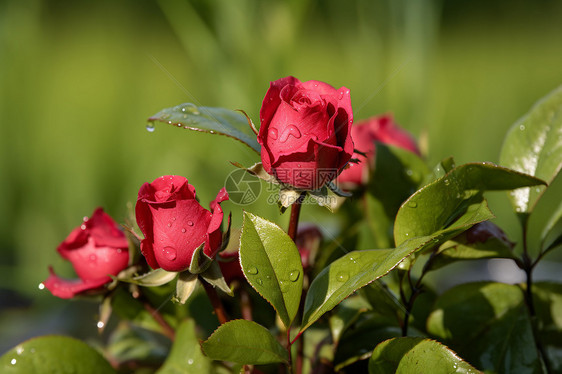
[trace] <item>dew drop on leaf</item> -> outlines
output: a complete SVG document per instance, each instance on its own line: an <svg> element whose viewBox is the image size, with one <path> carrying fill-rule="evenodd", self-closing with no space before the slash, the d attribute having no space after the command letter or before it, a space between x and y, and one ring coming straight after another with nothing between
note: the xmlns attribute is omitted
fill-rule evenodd
<svg viewBox="0 0 562 374"><path fill-rule="evenodd" d="M413 201L409 201L411 202L408 202L408 207L412 208L416 208L417 206L417 202Z"/></svg>
<svg viewBox="0 0 562 374"><path fill-rule="evenodd" d="M295 282L299 279L300 275L300 271L298 270L294 270L290 272L289 277L290 281Z"/></svg>
<svg viewBox="0 0 562 374"><path fill-rule="evenodd" d="M348 280L349 278L349 274L345 272L339 272L336 276L336 280L340 282L344 282Z"/></svg>
<svg viewBox="0 0 562 374"><path fill-rule="evenodd" d="M257 285L262 285L263 283L263 281L259 278L255 281L259 284Z"/></svg>
<svg viewBox="0 0 562 374"><path fill-rule="evenodd" d="M254 275L258 274L258 269L256 267L252 266L248 268L247 272L252 275Z"/></svg>

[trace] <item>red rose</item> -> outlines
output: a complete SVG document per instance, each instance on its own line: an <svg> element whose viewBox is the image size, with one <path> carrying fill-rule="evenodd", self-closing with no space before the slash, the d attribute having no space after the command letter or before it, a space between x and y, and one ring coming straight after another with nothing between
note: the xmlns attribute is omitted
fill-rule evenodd
<svg viewBox="0 0 562 374"><path fill-rule="evenodd" d="M220 190L215 200L210 203L211 212L203 208L196 199L195 188L189 184L186 178L179 176L163 176L143 185L139 190L136 206L136 216L137 222L145 237L141 243L141 251L150 266L154 269L161 268L168 271L180 272L191 268L193 259L193 255L198 253L197 249L202 246L204 255L210 260L215 257L222 244L222 234L220 228L223 218L223 212L219 203L228 199L228 194L224 188Z"/></svg>
<svg viewBox="0 0 562 374"><path fill-rule="evenodd" d="M375 142L383 143L403 148L415 153L419 155L420 153L415 140L409 133L399 127L394 121L391 115L385 115L377 117L372 117L366 120L355 123L351 130L351 135L353 139L356 149L366 154L367 158L357 153L353 153L353 157L362 161L358 164L350 163L348 167L338 176L337 182L345 189L353 189L366 184L368 180L369 170L374 166L375 152Z"/></svg>
<svg viewBox="0 0 562 374"><path fill-rule="evenodd" d="M87 291L97 289L112 280L111 275L116 275L128 266L129 256L127 239L112 218L104 212L102 208L97 208L90 219L85 218L83 224L72 231L68 237L58 246L57 250L61 256L71 262L79 278L71 280L61 278L56 275L51 267L49 268L50 276L43 284L55 296L66 299Z"/></svg>
<svg viewBox="0 0 562 374"><path fill-rule="evenodd" d="M257 141L262 145L261 154L262 163L265 170L276 177L279 182L299 188L313 190L319 188L337 176L350 159L353 152L353 144L350 133L353 117L349 90L343 87L338 90L328 84L318 81L301 82L292 76L272 82L265 96L260 112L261 125Z"/></svg>

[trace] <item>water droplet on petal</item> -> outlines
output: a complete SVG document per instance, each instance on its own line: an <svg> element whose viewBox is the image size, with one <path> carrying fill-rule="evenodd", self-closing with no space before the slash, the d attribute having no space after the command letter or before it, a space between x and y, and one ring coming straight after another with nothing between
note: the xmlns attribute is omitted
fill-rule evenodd
<svg viewBox="0 0 562 374"><path fill-rule="evenodd" d="M172 225L173 224L169 223L168 222L167 227L171 227Z"/></svg>
<svg viewBox="0 0 562 374"><path fill-rule="evenodd" d="M87 222L89 219L89 217L88 216L84 216L83 218L83 222Z"/></svg>
<svg viewBox="0 0 562 374"><path fill-rule="evenodd" d="M181 232L184 233L187 231L185 228L182 228Z"/></svg>
<svg viewBox="0 0 562 374"><path fill-rule="evenodd" d="M193 226L194 225L193 221L188 221L187 223L189 226Z"/></svg>
<svg viewBox="0 0 562 374"><path fill-rule="evenodd" d="M175 260L177 256L177 252L175 248L168 246L167 246L163 248L163 253L165 258L171 261Z"/></svg>
<svg viewBox="0 0 562 374"><path fill-rule="evenodd" d="M288 125L284 130L279 140L282 144L288 140L290 136L292 136L297 139L301 138L301 133L299 129L294 125Z"/></svg>
<svg viewBox="0 0 562 374"><path fill-rule="evenodd" d="M97 256L95 254L91 254L89 257L90 262L95 263L97 260Z"/></svg>
<svg viewBox="0 0 562 374"><path fill-rule="evenodd" d="M258 269L254 266L252 266L248 268L247 272L252 275L254 275L258 274Z"/></svg>
<svg viewBox="0 0 562 374"><path fill-rule="evenodd" d="M300 275L300 271L298 270L294 270L290 272L289 277L290 281L295 282L299 279Z"/></svg>
<svg viewBox="0 0 562 374"><path fill-rule="evenodd" d="M275 128L271 128L268 133L270 138L274 140L277 140L278 138L278 130Z"/></svg>
<svg viewBox="0 0 562 374"><path fill-rule="evenodd" d="M81 230L86 230L87 226L84 224L83 224L80 226Z"/></svg>
<svg viewBox="0 0 562 374"><path fill-rule="evenodd" d="M155 128L153 124L149 123L151 124L147 124L146 126L146 130L150 132L154 132Z"/></svg>
<svg viewBox="0 0 562 374"><path fill-rule="evenodd" d="M348 280L349 278L349 274L344 272L339 272L336 276L336 280L339 282L344 282Z"/></svg>

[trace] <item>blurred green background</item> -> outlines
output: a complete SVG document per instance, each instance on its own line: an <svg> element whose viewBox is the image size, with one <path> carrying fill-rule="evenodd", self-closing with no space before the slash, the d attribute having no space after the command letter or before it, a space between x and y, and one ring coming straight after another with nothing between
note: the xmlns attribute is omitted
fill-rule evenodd
<svg viewBox="0 0 562 374"><path fill-rule="evenodd" d="M430 165L452 154L459 163L474 161L497 161L504 133L533 103L562 83L562 2L551 0L470 1L466 0L295 0L51 1L0 1L0 308L0 328L8 337L1 347L2 352L21 338L65 328L61 317L69 303L38 290L37 285L48 276L47 267L51 263L61 274L72 275L71 267L57 256L55 248L80 221L100 205L120 223L126 218L141 184L164 174L184 174L196 188L203 204L212 200L233 168L229 161L250 165L258 159L251 150L230 139L159 125L152 134L145 130L147 118L161 109L185 102L245 110L257 122L261 103L270 81L292 74L302 80L316 79L351 89L355 119L392 111L398 123L418 137ZM504 195L493 195L492 205L499 222L517 240L518 231ZM287 221L264 199L248 209L280 223ZM322 210L310 209L303 220L328 219ZM240 208L227 202L225 208L234 212L235 225L240 223Z"/></svg>

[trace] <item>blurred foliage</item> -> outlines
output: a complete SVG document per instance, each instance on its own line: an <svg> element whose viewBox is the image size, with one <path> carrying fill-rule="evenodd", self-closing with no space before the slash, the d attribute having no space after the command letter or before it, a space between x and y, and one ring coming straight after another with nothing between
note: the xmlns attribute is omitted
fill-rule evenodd
<svg viewBox="0 0 562 374"><path fill-rule="evenodd" d="M505 131L540 98L562 82L562 3L552 0L531 1L405 0L268 0L78 1L0 0L0 326L12 325L11 338L35 335L37 325L13 322L19 318L31 318L47 307L63 308L63 302L36 288L46 277L49 263L71 275L70 267L58 257L55 248L82 219L100 205L120 223L129 216L128 203L134 203L140 185L164 174L187 175L204 204L212 200L233 168L229 161L250 165L257 159L251 150L226 138L158 125L154 134L145 131L146 119L163 108L186 102L245 110L257 124L260 105L270 81L292 74L302 80L316 79L351 89L355 119L392 111L398 123L418 137L430 165L453 154L459 164L472 161L497 161ZM515 241L518 233L505 195L490 200L498 221ZM263 198L245 209L284 224L287 220ZM329 229L336 224L319 209L303 209L303 220L322 220ZM240 208L229 202L224 209L234 211L234 226L241 226ZM11 308L33 305L25 314L12 313ZM553 196L543 202L545 207L558 197Z"/></svg>

